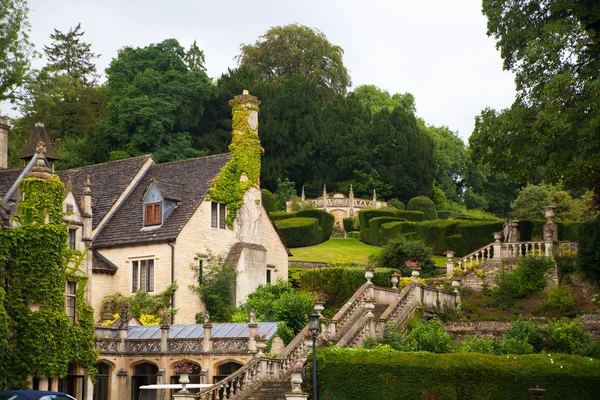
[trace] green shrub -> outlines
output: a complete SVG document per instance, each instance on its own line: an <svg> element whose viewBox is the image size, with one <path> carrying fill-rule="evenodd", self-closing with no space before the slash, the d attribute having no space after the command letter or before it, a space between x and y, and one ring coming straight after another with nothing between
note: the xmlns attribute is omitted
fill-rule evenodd
<svg viewBox="0 0 600 400"><path fill-rule="evenodd" d="M578 242L578 238L579 228L581 224L580 222L566 221L561 222L557 223L558 227L558 239L564 241Z"/></svg>
<svg viewBox="0 0 600 400"><path fill-rule="evenodd" d="M361 235L361 241L368 243L370 238L369 227L369 223L370 219L378 217L395 217L395 212L391 210L364 209L363 209L358 212L359 224Z"/></svg>
<svg viewBox="0 0 600 400"><path fill-rule="evenodd" d="M556 257L556 262L559 273L563 276L570 274L576 271L576 256L569 255L567 256L562 256Z"/></svg>
<svg viewBox="0 0 600 400"><path fill-rule="evenodd" d="M270 212L269 214L272 220L275 221L292 218L295 218L296 216L294 212L277 211L275 212Z"/></svg>
<svg viewBox="0 0 600 400"><path fill-rule="evenodd" d="M276 212L278 208L277 207L277 201L275 195L272 193L267 189L263 189L261 190L262 196L262 202L264 207L269 213Z"/></svg>
<svg viewBox="0 0 600 400"><path fill-rule="evenodd" d="M449 246L447 250L453 250L456 256L460 257L470 253L493 242L493 233L502 229L503 221L463 221L458 225L456 227L457 235L460 235L460 240L452 240L448 237L447 244Z"/></svg>
<svg viewBox="0 0 600 400"><path fill-rule="evenodd" d="M423 222L424 220L424 213L421 211L395 211L395 216L398 218L402 218L408 221L419 222Z"/></svg>
<svg viewBox="0 0 600 400"><path fill-rule="evenodd" d="M500 343L494 339L475 336L471 336L466 338L455 347L455 352L464 353L470 353L472 352L486 354L501 354Z"/></svg>
<svg viewBox="0 0 600 400"><path fill-rule="evenodd" d="M433 220L437 219L437 213L435 204L432 200L425 196L418 196L411 199L410 200L407 205L407 211L422 211L424 214L424 220Z"/></svg>
<svg viewBox="0 0 600 400"><path fill-rule="evenodd" d="M599 361L575 356L552 354L554 363L550 362L547 355L538 354L508 358L503 356L467 353L437 354L425 353L405 353L387 349L341 349L332 347L317 351L318 381L318 399L355 399L366 400L399 399L430 399L432 395L436 399L454 400L529 400L530 396L527 389L538 386L547 389L546 400L577 399L592 399L597 397L600 374ZM311 369L307 368L306 379L310 381Z"/></svg>
<svg viewBox="0 0 600 400"><path fill-rule="evenodd" d="M335 218L332 214L320 209L310 209L296 212L296 217L303 218L314 218L318 220L319 226L319 244L330 239L333 231L333 227Z"/></svg>
<svg viewBox="0 0 600 400"><path fill-rule="evenodd" d="M546 258L530 257L526 257L511 273L505 270L501 271L497 278L497 285L492 294L492 305L504 308L510 307L516 299L520 298L530 293L538 293L542 291L546 283L546 274L552 266L552 261Z"/></svg>
<svg viewBox="0 0 600 400"><path fill-rule="evenodd" d="M220 265L220 258L219 261L211 264L205 270L203 275L202 284L193 288L199 293L206 308L210 315L212 321L217 322L228 322L235 310L235 284L237 273L232 267L224 265Z"/></svg>
<svg viewBox="0 0 600 400"><path fill-rule="evenodd" d="M431 275L434 267L434 263L431 258L431 250L421 241L407 240L402 237L392 239L385 245L380 253L372 257L373 261L381 268L399 269L403 276L410 276L410 269L407 269L405 265L406 261L417 261L420 265L422 269L421 274L425 276Z"/></svg>
<svg viewBox="0 0 600 400"><path fill-rule="evenodd" d="M403 236L408 233L414 233L416 230L416 222L403 221L405 222L389 222L381 225L380 231L380 237L381 245L384 245L390 240L400 236Z"/></svg>
<svg viewBox="0 0 600 400"><path fill-rule="evenodd" d="M503 337L503 342L502 346L505 353L512 354L527 354L541 351L544 343L544 337L541 329L532 322L521 318L520 318L512 322L511 326Z"/></svg>
<svg viewBox="0 0 600 400"><path fill-rule="evenodd" d="M583 222L580 226L578 235L579 239L578 244L577 265L578 269L584 273L589 278L597 282L600 282L600 220Z"/></svg>
<svg viewBox="0 0 600 400"><path fill-rule="evenodd" d="M401 201L399 199L393 198L388 201L388 206L396 209L397 210L405 210L406 208L405 204Z"/></svg>
<svg viewBox="0 0 600 400"><path fill-rule="evenodd" d="M555 310L561 313L572 313L575 309L575 300L572 295L570 291L564 285L560 285L555 288L547 292L547 296L544 305L544 310L549 311Z"/></svg>
<svg viewBox="0 0 600 400"><path fill-rule="evenodd" d="M547 325L547 342L551 350L557 352L570 354L589 343L589 337L588 335L580 324L578 318L571 321L567 318L562 318L560 319L554 319Z"/></svg>
<svg viewBox="0 0 600 400"><path fill-rule="evenodd" d="M463 214L454 211L448 210L439 210L438 212L437 210L437 215L438 219L448 220L449 219L456 219L460 218Z"/></svg>
<svg viewBox="0 0 600 400"><path fill-rule="evenodd" d="M438 320L431 319L433 320L421 321L414 326L406 336L405 347L407 351L425 351L435 353L446 353L450 351L452 340L450 335L445 331L442 323Z"/></svg>
<svg viewBox="0 0 600 400"><path fill-rule="evenodd" d="M343 218L343 224L345 232L358 231L358 218L356 217L345 217L347 218Z"/></svg>
<svg viewBox="0 0 600 400"><path fill-rule="evenodd" d="M352 238L355 239L360 240L361 236L360 237L360 232L356 231L350 231L352 232L348 232L347 235L348 238Z"/></svg>
<svg viewBox="0 0 600 400"><path fill-rule="evenodd" d="M378 217L372 218L369 222L369 244L377 246L382 246L382 233L381 226L386 223L395 222L403 222L406 220L402 219L393 217Z"/></svg>
<svg viewBox="0 0 600 400"><path fill-rule="evenodd" d="M430 247L431 247L434 254L442 254L448 250L451 250L447 242L447 237L457 234L457 228L461 221L456 220L452 221L444 220L437 220L435 221L427 221L416 225L416 233L420 239L426 243Z"/></svg>
<svg viewBox="0 0 600 400"><path fill-rule="evenodd" d="M274 221L282 237L289 248L310 246L315 245L320 243L319 228L319 221L314 218L291 218L287 219Z"/></svg>

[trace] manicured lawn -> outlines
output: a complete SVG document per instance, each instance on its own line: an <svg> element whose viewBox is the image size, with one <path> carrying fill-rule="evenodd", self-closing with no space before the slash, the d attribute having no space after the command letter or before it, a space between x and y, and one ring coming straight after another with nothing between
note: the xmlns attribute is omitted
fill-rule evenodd
<svg viewBox="0 0 600 400"><path fill-rule="evenodd" d="M361 242L357 239L345 238L333 238L325 242L315 246L296 248L289 249L293 256L288 259L292 261L329 262L334 263L345 263L349 262L356 263L366 263L370 254L378 253L382 248L368 245Z"/></svg>

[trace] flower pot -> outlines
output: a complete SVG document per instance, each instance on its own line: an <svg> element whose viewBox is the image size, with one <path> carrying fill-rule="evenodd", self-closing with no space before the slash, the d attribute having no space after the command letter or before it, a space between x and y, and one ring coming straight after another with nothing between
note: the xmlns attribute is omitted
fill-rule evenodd
<svg viewBox="0 0 600 400"><path fill-rule="evenodd" d="M189 373L191 373L191 371L181 371L179 374L179 382L182 386L182 388L180 392L186 393L187 391L186 387L189 382L190 382L189 377Z"/></svg>

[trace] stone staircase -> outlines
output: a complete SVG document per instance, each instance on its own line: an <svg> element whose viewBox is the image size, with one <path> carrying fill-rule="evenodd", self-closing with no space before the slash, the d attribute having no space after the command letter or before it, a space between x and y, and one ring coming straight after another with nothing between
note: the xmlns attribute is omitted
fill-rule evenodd
<svg viewBox="0 0 600 400"><path fill-rule="evenodd" d="M382 338L386 323L391 323L397 329L401 329L418 308L434 308L439 312L443 312L447 309L456 309L460 304L460 295L456 292L450 292L421 285L416 280L410 282L401 292L396 289L375 286L370 282L364 283L332 319L321 318L321 332L318 339L322 344L325 340L332 341L339 347L347 347L360 346L367 337ZM285 400L285 394L292 391L290 367L299 363L303 365L312 348L312 340L307 327L294 338L277 358L256 357L241 368L209 389L198 394L196 398L204 400L223 400L227 399L246 400Z"/></svg>

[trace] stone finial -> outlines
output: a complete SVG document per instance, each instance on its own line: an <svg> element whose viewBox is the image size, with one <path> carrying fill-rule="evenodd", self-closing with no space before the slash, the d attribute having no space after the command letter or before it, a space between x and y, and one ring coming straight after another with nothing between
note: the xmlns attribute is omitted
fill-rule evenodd
<svg viewBox="0 0 600 400"><path fill-rule="evenodd" d="M305 190L304 185L302 185L301 200L304 201L306 200L305 194Z"/></svg>
<svg viewBox="0 0 600 400"><path fill-rule="evenodd" d="M349 196L350 198L354 198L353 186L351 183L350 187Z"/></svg>
<svg viewBox="0 0 600 400"><path fill-rule="evenodd" d="M38 155L38 157L31 169L27 174L26 177L33 177L43 179L49 179L52 175L52 170L48 167L46 159L46 150L45 142L39 140L36 146L36 152Z"/></svg>
<svg viewBox="0 0 600 400"><path fill-rule="evenodd" d="M206 310L204 314L204 324L210 324L211 322L210 316L208 310Z"/></svg>
<svg viewBox="0 0 600 400"><path fill-rule="evenodd" d="M376 202L377 200L376 190L374 188L373 193L373 202Z"/></svg>

